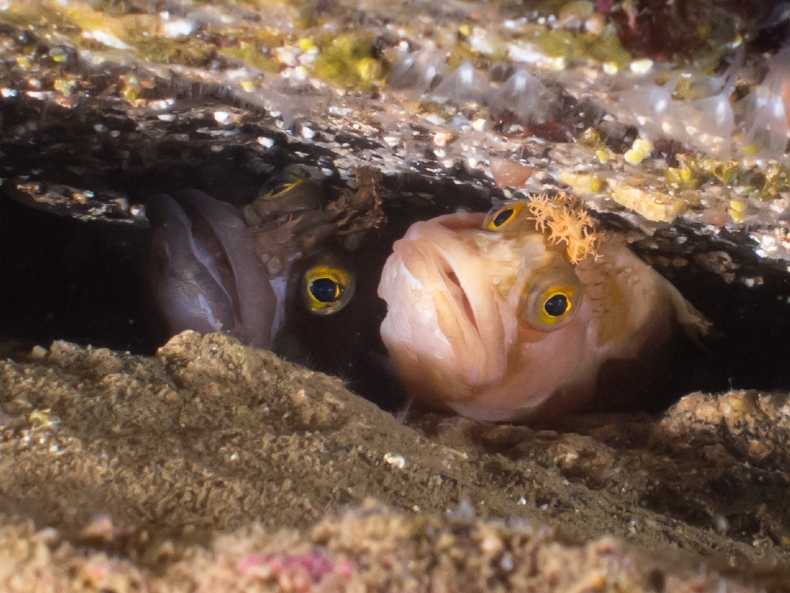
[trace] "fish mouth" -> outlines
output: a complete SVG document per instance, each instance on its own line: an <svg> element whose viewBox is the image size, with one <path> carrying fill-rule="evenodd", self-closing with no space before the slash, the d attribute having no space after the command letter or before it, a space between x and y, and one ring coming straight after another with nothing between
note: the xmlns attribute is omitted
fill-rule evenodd
<svg viewBox="0 0 790 593"><path fill-rule="evenodd" d="M486 288L486 275L474 254L459 250L460 243L449 243L424 250L418 246L419 253L412 262L416 263L414 270L424 289L429 292L434 312L433 325L443 338L449 351L447 364L470 385L486 383L499 373L493 369L501 366L498 354L502 346L501 341L497 344L500 320L490 293Z"/></svg>
<svg viewBox="0 0 790 593"><path fill-rule="evenodd" d="M393 253L383 269L378 293L388 304L388 313L381 327L382 338L403 375L416 377L413 381L432 385L430 392L444 392L450 399L468 398L472 390L500 379L506 367L507 337L501 309L501 299L491 283L489 264L479 251L474 234L482 223L477 217L449 215L438 220L416 223L405 236L393 245Z"/></svg>
<svg viewBox="0 0 790 593"><path fill-rule="evenodd" d="M446 266L441 273L447 292L452 296L458 306L458 310L463 313L464 318L468 321L479 338L482 338L472 304L467 293L453 268L445 262Z"/></svg>

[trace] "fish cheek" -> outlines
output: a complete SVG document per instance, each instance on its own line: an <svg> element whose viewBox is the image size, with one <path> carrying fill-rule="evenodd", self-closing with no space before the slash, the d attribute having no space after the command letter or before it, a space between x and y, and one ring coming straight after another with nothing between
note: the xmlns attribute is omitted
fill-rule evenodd
<svg viewBox="0 0 790 593"><path fill-rule="evenodd" d="M525 343L535 343L544 340L549 335L548 332L538 330L533 327L527 322L521 321L519 324L518 341Z"/></svg>
<svg viewBox="0 0 790 593"><path fill-rule="evenodd" d="M595 318L598 320L598 329L596 342L599 346L621 341L627 338L630 332L628 311L629 307L629 300L620 283L614 278L605 276L589 289Z"/></svg>

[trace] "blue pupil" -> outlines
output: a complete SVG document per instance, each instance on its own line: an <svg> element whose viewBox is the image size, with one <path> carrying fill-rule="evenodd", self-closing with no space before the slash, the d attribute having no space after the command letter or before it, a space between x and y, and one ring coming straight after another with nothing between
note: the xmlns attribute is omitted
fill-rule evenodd
<svg viewBox="0 0 790 593"><path fill-rule="evenodd" d="M564 314L568 308L568 300L566 296L562 294L556 294L547 300L544 305L544 309L547 314L553 317L558 317Z"/></svg>
<svg viewBox="0 0 790 593"><path fill-rule="evenodd" d="M335 281L328 278L319 278L314 280L310 283L309 290L312 296L318 301L324 303L330 303L336 301L338 294L338 286Z"/></svg>

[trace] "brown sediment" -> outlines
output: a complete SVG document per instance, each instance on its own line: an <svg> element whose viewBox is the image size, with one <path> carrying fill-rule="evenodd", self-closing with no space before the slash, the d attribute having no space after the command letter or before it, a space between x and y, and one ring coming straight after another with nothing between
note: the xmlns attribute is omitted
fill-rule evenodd
<svg viewBox="0 0 790 593"><path fill-rule="evenodd" d="M281 361L270 353L246 348L228 337L187 333L174 338L154 359L59 343L3 363L0 372L3 419L0 464L4 541L2 553L24 590L47 581L81 590L130 590L133 582L158 590L209 590L214 585L237 591L243 581L270 590L294 590L291 581L308 583L299 590L352 586L370 590L445 587L449 590L520 590L527 582L547 591L570 591L584 583L596 590L642 590L657 582L714 591L724 573L778 592L787 563L786 486L787 396L738 391L719 398L692 394L663 416L578 416L550 429L476 423L456 417L416 414L403 423L346 390L340 381Z"/></svg>

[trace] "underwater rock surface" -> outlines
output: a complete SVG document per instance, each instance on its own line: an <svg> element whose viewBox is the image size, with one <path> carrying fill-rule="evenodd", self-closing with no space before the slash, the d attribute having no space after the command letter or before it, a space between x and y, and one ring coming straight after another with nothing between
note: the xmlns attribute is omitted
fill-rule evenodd
<svg viewBox="0 0 790 593"><path fill-rule="evenodd" d="M412 416L406 425L345 389L338 379L307 371L217 333L204 337L189 331L171 340L153 359L59 342L0 365L3 423L0 439L0 485L5 534L1 580L16 572L27 587L40 586L48 561L76 567L52 577L91 589L130 590L134 582L169 590L186 579L187 590L207 590L239 579L267 590L288 589L279 578L308 578L305 590L354 581L378 591L384 582L401 591L412 581L457 583L475 573L470 590L517 590L527 582L563 592L592 580L594 590L645 590L664 582L667 591L695 584L695 590L719 590L724 576L774 591L787 591L787 447L790 428L788 396L735 391L718 398L693 393L661 417L588 416L567 421L574 431L494 425L432 415ZM251 570L278 561L279 570ZM213 540L214 532L241 531ZM370 496L387 506L369 507ZM213 541L213 551L199 548Z"/></svg>
<svg viewBox="0 0 790 593"><path fill-rule="evenodd" d="M790 508L787 500L790 321L790 173L782 148L786 19L755 2L548 2L526 12L520 2L469 3L221 2L82 2L0 2L0 355L0 582L6 589L147 590L522 590L787 591L790 578ZM249 205L272 176L292 163L315 167L326 176L334 200L350 189L361 166L381 173L383 212L401 233L412 220L465 209L485 212L495 200L537 192L569 191L580 196L602 228L622 233L635 252L679 288L721 334L704 365L693 365L684 398L654 415L585 416L538 428L489 425L411 411L403 422L347 390L343 383L216 335L180 334L154 356L144 330L141 257L146 238L145 195L194 187L238 207ZM684 116L688 126L674 131L666 124ZM331 352L336 323L320 346Z"/></svg>

